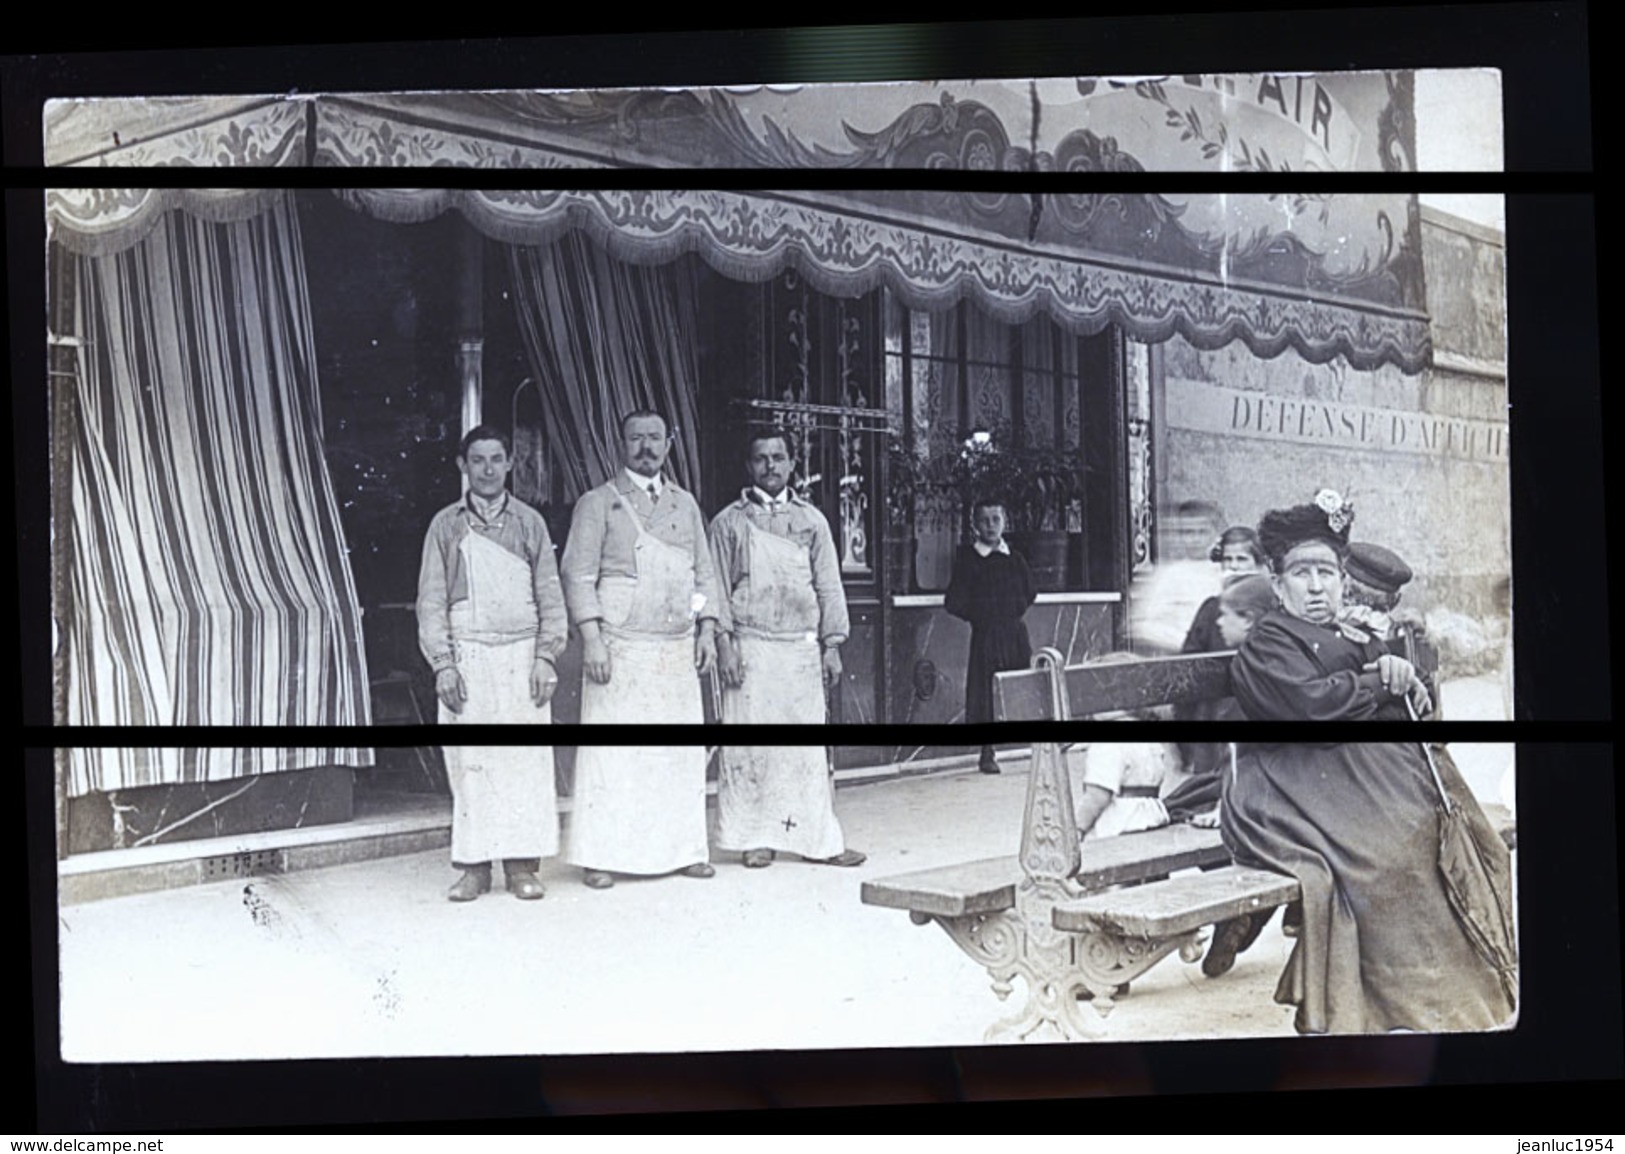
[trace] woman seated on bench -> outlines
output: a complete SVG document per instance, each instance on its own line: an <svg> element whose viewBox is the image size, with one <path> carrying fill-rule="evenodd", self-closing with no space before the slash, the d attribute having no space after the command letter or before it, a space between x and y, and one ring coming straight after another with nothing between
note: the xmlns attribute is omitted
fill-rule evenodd
<svg viewBox="0 0 1625 1154"><path fill-rule="evenodd" d="M1420 743L1239 743L1221 814L1221 833L1236 862L1286 873L1301 883L1303 925L1277 990L1276 1001L1297 1006L1295 1025L1300 1033L1446 1032L1489 1029L1508 1023L1514 1008L1496 969L1482 958L1450 902L1440 870L1439 798ZM1422 713L1430 703L1413 667L1366 633L1336 621L1342 600L1343 563L1353 512L1336 493L1322 490L1313 504L1266 513L1259 526L1260 541L1270 559L1281 611L1265 616L1242 644L1231 668L1234 692L1248 719L1273 721L1404 720L1408 701ZM1484 821L1475 804L1468 820Z"/></svg>

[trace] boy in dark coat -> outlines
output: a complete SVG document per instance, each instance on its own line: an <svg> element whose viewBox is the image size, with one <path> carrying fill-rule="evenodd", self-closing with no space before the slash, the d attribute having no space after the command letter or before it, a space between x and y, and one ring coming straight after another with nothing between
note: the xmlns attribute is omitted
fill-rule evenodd
<svg viewBox="0 0 1625 1154"><path fill-rule="evenodd" d="M945 598L946 612L971 624L971 638L966 680L966 723L977 724L993 721L993 674L1027 667L1032 651L1023 615L1036 599L1036 587L1027 562L1004 541L1005 511L1001 502L985 499L974 502L971 519L976 538L958 554ZM983 745L978 768L984 773L999 773L992 745Z"/></svg>

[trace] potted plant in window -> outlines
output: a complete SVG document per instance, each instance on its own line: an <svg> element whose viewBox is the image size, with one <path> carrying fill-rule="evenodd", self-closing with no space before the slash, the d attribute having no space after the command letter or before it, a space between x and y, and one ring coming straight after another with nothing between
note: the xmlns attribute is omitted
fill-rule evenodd
<svg viewBox="0 0 1625 1154"><path fill-rule="evenodd" d="M1046 446L1014 447L1007 432L978 429L963 438L955 452L938 466L947 487L957 495L960 518L968 517L973 501L987 496L1002 500L1007 516L1007 540L1026 558L1040 591L1061 591L1067 587L1069 545L1086 466L1079 450Z"/></svg>
<svg viewBox="0 0 1625 1154"><path fill-rule="evenodd" d="M1084 463L1079 450L1048 447L1024 450L1013 455L1017 466L1007 498L1011 547L1024 552L1039 590L1059 592L1068 588L1069 562L1073 536L1081 536L1081 503Z"/></svg>

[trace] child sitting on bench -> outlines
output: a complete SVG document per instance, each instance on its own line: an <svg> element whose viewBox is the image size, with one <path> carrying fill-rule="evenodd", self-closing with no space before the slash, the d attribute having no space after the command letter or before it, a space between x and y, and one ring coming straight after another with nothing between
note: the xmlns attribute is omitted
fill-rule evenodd
<svg viewBox="0 0 1625 1154"><path fill-rule="evenodd" d="M1082 746L1082 770L1075 777L1075 814L1080 840L1085 842L1163 827L1169 824L1168 813L1160 796L1167 784L1180 773L1182 759L1176 742L1096 742ZM1159 707L1097 715L1097 720L1153 721L1166 719L1170 711ZM1139 660L1132 654L1118 653L1105 656L1087 664L1117 664ZM1129 993L1129 983L1123 983L1114 992L1119 998ZM1091 1001L1093 995L1079 987L1078 998Z"/></svg>
<svg viewBox="0 0 1625 1154"><path fill-rule="evenodd" d="M1081 840L1090 840L1159 828L1170 823L1168 813L1160 796L1165 782L1179 769L1180 761L1177 744L1161 742L1134 742L1130 743L1092 743L1084 748L1076 815Z"/></svg>
<svg viewBox="0 0 1625 1154"><path fill-rule="evenodd" d="M1075 810L1080 838L1086 840L1158 828L1169 824L1169 816L1161 797L1164 788L1180 771L1182 761L1177 744L1162 742L1111 742L1082 745L1083 765L1075 795ZM1095 720L1154 721L1164 719L1167 711L1156 708L1100 714ZM1085 663L1091 665L1121 664L1139 660L1133 653L1111 653Z"/></svg>

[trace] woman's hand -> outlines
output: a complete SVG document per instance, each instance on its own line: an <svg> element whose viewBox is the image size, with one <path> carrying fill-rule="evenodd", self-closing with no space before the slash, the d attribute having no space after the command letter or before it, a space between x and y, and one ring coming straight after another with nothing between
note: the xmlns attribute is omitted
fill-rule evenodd
<svg viewBox="0 0 1625 1154"><path fill-rule="evenodd" d="M1379 674L1384 690L1394 697L1407 697L1419 715L1429 713L1432 707L1431 699L1423 682L1416 672L1414 665L1406 659L1391 654L1387 654L1364 666L1365 671L1375 671Z"/></svg>
<svg viewBox="0 0 1625 1154"><path fill-rule="evenodd" d="M1194 815L1191 819L1191 824L1199 828L1210 829L1218 828L1220 824L1220 812L1218 807L1214 807L1212 810Z"/></svg>

